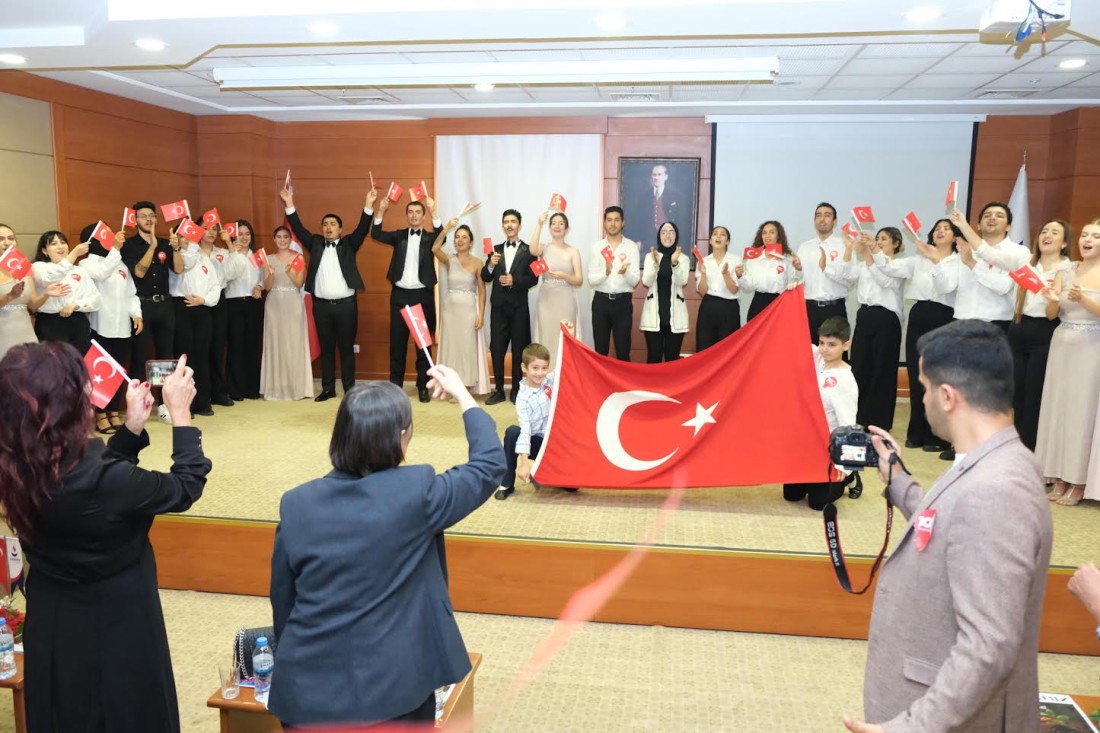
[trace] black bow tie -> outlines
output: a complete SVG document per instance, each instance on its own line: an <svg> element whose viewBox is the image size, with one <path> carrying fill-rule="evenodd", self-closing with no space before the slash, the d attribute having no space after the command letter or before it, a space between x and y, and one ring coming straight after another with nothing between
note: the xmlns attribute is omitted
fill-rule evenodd
<svg viewBox="0 0 1100 733"><path fill-rule="evenodd" d="M337 241L334 241L326 240L325 245L327 247L334 247L337 245Z"/></svg>
<svg viewBox="0 0 1100 733"><path fill-rule="evenodd" d="M519 246L517 242L506 242L505 245L506 247L510 247L514 248Z"/></svg>
<svg viewBox="0 0 1100 733"><path fill-rule="evenodd" d="M422 234L422 230L420 229L410 229L409 232L409 236L421 236Z"/></svg>

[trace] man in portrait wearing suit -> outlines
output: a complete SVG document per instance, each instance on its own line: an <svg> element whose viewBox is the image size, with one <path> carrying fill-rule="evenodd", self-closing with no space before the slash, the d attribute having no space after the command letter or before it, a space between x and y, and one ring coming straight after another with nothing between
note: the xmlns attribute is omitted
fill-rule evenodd
<svg viewBox="0 0 1100 733"><path fill-rule="evenodd" d="M497 245L481 270L481 280L492 284L490 322L490 347L496 390L485 400L488 405L504 402L504 368L505 356L510 342L512 355L512 377L510 400L515 403L522 377L521 353L531 341L530 318L528 300L528 290L539 282L529 268L535 258L531 255L527 244L519 239L522 214L511 208L502 214L502 226L506 241Z"/></svg>
<svg viewBox="0 0 1100 733"><path fill-rule="evenodd" d="M390 313L390 364L389 381L403 387L410 332L401 312L404 307L420 304L423 309L429 333L435 334L436 316L434 290L437 278L432 248L441 228L436 202L430 197L425 197L424 202L412 201L406 206L407 228L394 231L383 231L381 227L383 217L390 204L390 198L382 197L372 236L377 242L394 248L386 278L391 282ZM428 359L423 350L417 348L415 360L417 374L416 385L420 403L430 402L428 388ZM433 231L427 231L422 228L427 208L431 210Z"/></svg>
<svg viewBox="0 0 1100 733"><path fill-rule="evenodd" d="M367 195L359 224L351 234L342 237L342 220L336 214L326 214L321 221L322 235L313 234L304 227L294 205L292 191L284 188L280 193L291 229L309 256L305 288L312 296L312 308L320 349L322 390L314 400L320 402L335 397L335 351L340 350L342 383L345 393L355 384L355 367L354 344L357 332L358 318L356 291L363 290L364 285L356 264L356 255L370 230L373 206L378 193L373 187Z"/></svg>
<svg viewBox="0 0 1100 733"><path fill-rule="evenodd" d="M997 326L977 320L958 320L919 339L920 373L928 419L934 432L956 446L957 462L924 494L920 486L896 464L900 446L884 429L870 427L889 497L911 521L879 576L870 626L864 688L865 724L844 719L849 730L857 733L951 731L974 733L1021 733L1039 730L1037 660L1039 628L1052 542L1052 524L1041 469L1013 427L1013 360L1007 340Z"/></svg>
<svg viewBox="0 0 1100 733"><path fill-rule="evenodd" d="M649 246L655 246L658 241L657 233L664 222L672 221L682 233L692 231L684 219L690 215L690 202L677 190L669 184L669 168L667 164L659 163L652 166L648 180L638 180L632 183L626 198L626 213L630 215L625 235L630 239Z"/></svg>

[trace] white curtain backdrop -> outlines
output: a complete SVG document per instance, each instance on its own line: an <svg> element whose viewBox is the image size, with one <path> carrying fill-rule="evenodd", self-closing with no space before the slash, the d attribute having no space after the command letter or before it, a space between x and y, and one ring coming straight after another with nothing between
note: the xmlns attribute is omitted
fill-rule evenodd
<svg viewBox="0 0 1100 733"><path fill-rule="evenodd" d="M560 193L567 201L566 213L571 227L565 240L579 250L583 266L587 267L591 246L602 237L602 149L600 135L567 135L437 136L436 141L436 195L443 221L457 214L466 202L480 202L482 207L461 222L470 226L474 235L473 254L484 260L482 240L489 235L496 244L504 240L501 226L502 212L510 207L522 213L521 240L529 242L540 213L547 208L553 193ZM580 331L582 339L591 346L591 293L586 280L578 290ZM533 333L539 286L529 291ZM488 345L491 308L487 298L486 318L483 328ZM446 292L446 268L438 268L440 272L440 295ZM548 226L543 227L542 242L549 243ZM449 241L444 250L453 253L453 245Z"/></svg>

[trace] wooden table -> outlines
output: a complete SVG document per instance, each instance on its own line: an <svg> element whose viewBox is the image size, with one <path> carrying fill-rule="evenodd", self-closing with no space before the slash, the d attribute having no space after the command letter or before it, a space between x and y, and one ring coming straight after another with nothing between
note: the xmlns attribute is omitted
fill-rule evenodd
<svg viewBox="0 0 1100 733"><path fill-rule="evenodd" d="M0 680L0 688L12 689L15 726L16 733L26 733L24 687L24 659L22 653L16 653L15 658L17 669L17 674L8 679Z"/></svg>
<svg viewBox="0 0 1100 733"><path fill-rule="evenodd" d="M255 701L253 688L241 686L239 698L231 700L222 699L220 688L211 695L207 702L207 707L219 709L220 729L221 733L281 733L282 728L279 722L262 704ZM436 724L436 728L445 728L449 720L467 715L472 715L474 707L474 677L482 660L482 655L477 653L469 653L472 669L462 680L457 683L446 703L442 717ZM19 729L19 733L24 733L23 729Z"/></svg>

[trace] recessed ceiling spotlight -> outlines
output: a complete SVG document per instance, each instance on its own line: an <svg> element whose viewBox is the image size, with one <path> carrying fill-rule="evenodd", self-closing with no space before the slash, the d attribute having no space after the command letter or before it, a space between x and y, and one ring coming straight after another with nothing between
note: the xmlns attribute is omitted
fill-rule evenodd
<svg viewBox="0 0 1100 733"><path fill-rule="evenodd" d="M333 36L339 34L339 26L335 23L328 21L316 21L308 25L308 30L315 35L322 36Z"/></svg>
<svg viewBox="0 0 1100 733"><path fill-rule="evenodd" d="M605 12L596 16L595 22L598 28L607 33L613 33L622 29L626 23L626 17L620 13L610 12Z"/></svg>
<svg viewBox="0 0 1100 733"><path fill-rule="evenodd" d="M0 63L12 65L20 65L26 63L26 58L20 55L11 53L0 54Z"/></svg>
<svg viewBox="0 0 1100 733"><path fill-rule="evenodd" d="M153 52L163 51L166 47L165 43L158 39L147 38L134 41L134 45L143 50Z"/></svg>
<svg viewBox="0 0 1100 733"><path fill-rule="evenodd" d="M475 90L485 93L493 91L494 87L494 84L487 82L480 82L474 85Z"/></svg>
<svg viewBox="0 0 1100 733"><path fill-rule="evenodd" d="M937 19L942 16L943 12L940 8L929 6L922 6L911 9L907 12L905 17L909 23L918 24L928 23Z"/></svg>
<svg viewBox="0 0 1100 733"><path fill-rule="evenodd" d="M1059 68L1065 70L1073 70L1082 68L1087 64L1087 60L1083 58L1076 58L1072 59L1067 59L1059 63Z"/></svg>

